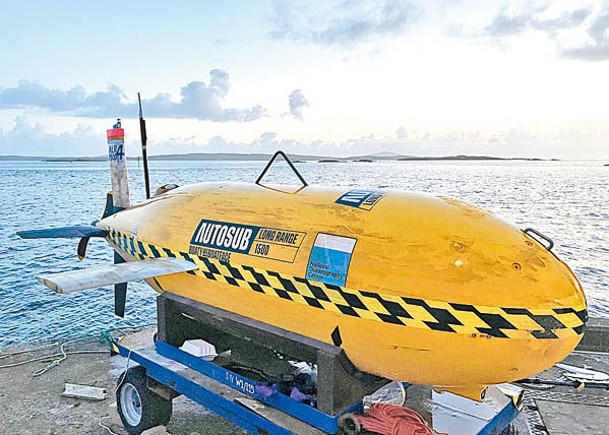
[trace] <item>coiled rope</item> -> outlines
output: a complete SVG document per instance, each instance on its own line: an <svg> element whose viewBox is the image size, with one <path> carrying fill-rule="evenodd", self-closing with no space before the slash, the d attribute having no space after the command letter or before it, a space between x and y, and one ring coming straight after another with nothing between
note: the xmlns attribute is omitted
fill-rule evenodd
<svg viewBox="0 0 609 435"><path fill-rule="evenodd" d="M383 435L433 435L434 431L424 419L413 409L406 407L383 403L374 403L366 414L352 416L362 427L369 431Z"/></svg>

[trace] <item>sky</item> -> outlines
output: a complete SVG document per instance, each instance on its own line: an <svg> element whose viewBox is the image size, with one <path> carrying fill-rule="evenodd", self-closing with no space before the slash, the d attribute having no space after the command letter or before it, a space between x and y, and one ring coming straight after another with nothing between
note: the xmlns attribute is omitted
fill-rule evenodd
<svg viewBox="0 0 609 435"><path fill-rule="evenodd" d="M122 117L128 155L139 153L137 93L141 92L148 131L150 154L202 152L272 152L280 149L292 153L343 156L393 152L407 155L434 156L459 154L572 159L609 159L609 1L490 1L486 0L276 1L113 1L79 2L58 0L30 2L3 0L0 4L0 155L91 156L106 153L105 131Z"/></svg>

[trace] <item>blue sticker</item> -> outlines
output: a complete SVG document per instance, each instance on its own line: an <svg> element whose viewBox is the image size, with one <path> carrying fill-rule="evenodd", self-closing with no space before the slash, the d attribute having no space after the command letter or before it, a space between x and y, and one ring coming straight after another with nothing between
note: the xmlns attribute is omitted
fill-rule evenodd
<svg viewBox="0 0 609 435"><path fill-rule="evenodd" d="M356 243L356 239L320 233L316 237L308 262L306 278L311 280L339 286L345 286L352 254Z"/></svg>
<svg viewBox="0 0 609 435"><path fill-rule="evenodd" d="M335 201L336 203L366 210L370 210L385 194L384 192L374 190L356 189L347 192L340 197Z"/></svg>

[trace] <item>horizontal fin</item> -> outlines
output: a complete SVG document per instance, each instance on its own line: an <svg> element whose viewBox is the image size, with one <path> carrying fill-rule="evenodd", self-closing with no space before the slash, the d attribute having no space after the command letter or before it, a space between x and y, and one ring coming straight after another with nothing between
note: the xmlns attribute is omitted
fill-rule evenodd
<svg viewBox="0 0 609 435"><path fill-rule="evenodd" d="M26 231L22 231L15 233L20 237L24 239L55 238L72 238L95 237L106 237L108 232L104 230L91 225L75 225L73 226Z"/></svg>
<svg viewBox="0 0 609 435"><path fill-rule="evenodd" d="M192 262L175 258L156 258L147 260L100 266L87 269L48 275L37 276L37 279L46 286L59 293L66 293L81 290L97 288L130 281L177 273L195 270L199 268Z"/></svg>

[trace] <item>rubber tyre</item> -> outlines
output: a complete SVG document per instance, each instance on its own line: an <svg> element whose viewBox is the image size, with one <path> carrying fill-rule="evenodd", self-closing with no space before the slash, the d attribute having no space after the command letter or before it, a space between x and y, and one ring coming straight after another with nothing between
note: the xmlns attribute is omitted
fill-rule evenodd
<svg viewBox="0 0 609 435"><path fill-rule="evenodd" d="M131 435L138 435L148 429L158 426L168 424L172 415L172 402L161 397L147 388L146 383L146 372L145 368L140 366L130 368L119 377L119 385L116 392L117 405L117 409L125 430ZM133 387L139 396L140 402L141 417L137 425L130 424L124 413L124 405L121 399L121 392L126 386L129 388Z"/></svg>

